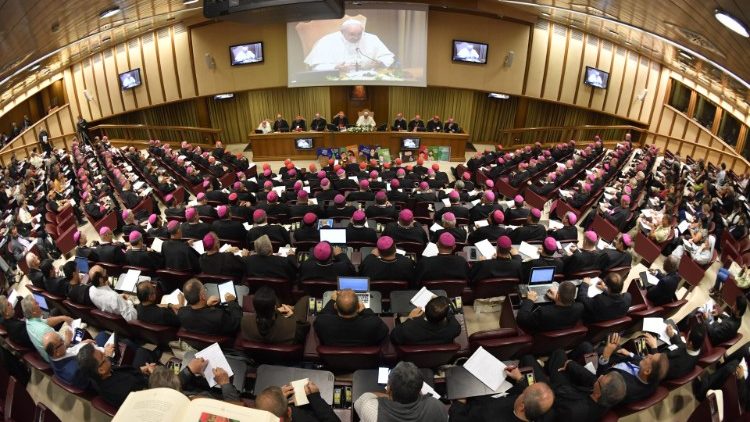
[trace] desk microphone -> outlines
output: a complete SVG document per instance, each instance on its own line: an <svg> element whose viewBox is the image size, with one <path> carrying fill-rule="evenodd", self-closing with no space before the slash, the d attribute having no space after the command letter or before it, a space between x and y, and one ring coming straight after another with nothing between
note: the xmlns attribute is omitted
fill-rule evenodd
<svg viewBox="0 0 750 422"><path fill-rule="evenodd" d="M373 62L378 63L378 61L368 56L361 51L359 47L357 47L355 51L360 55L364 56L367 59Z"/></svg>

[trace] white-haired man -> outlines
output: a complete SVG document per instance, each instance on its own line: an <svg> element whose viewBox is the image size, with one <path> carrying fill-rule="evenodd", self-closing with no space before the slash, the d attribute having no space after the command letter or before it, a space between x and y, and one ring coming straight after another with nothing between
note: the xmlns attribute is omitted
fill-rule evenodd
<svg viewBox="0 0 750 422"><path fill-rule="evenodd" d="M395 56L376 35L365 32L364 24L357 19L349 19L343 22L339 31L325 35L317 41L304 61L311 70L340 70L349 71L362 70L383 67L390 67L395 61Z"/></svg>

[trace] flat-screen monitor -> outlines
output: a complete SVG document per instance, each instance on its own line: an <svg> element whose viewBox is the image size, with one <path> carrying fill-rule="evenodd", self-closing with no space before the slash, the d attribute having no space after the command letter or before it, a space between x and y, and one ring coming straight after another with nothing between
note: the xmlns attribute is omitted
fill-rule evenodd
<svg viewBox="0 0 750 422"><path fill-rule="evenodd" d="M350 289L356 292L369 292L369 277L338 277L338 290Z"/></svg>
<svg viewBox="0 0 750 422"><path fill-rule="evenodd" d="M401 141L401 149L408 150L414 150L419 149L421 140L420 138L402 138Z"/></svg>
<svg viewBox="0 0 750 422"><path fill-rule="evenodd" d="M135 88L141 85L140 69L134 69L120 74L119 78L122 90L126 90Z"/></svg>
<svg viewBox="0 0 750 422"><path fill-rule="evenodd" d="M49 308L47 303L45 297L39 294L33 293L33 296L35 300L39 306L42 311L49 311Z"/></svg>
<svg viewBox="0 0 750 422"><path fill-rule="evenodd" d="M452 60L456 62L464 62L471 63L486 64L487 58L488 44L471 41L457 40L453 40L452 53Z"/></svg>
<svg viewBox="0 0 750 422"><path fill-rule="evenodd" d="M339 245L346 244L346 228L331 228L329 229L320 229L319 232L321 242L325 241L334 244Z"/></svg>
<svg viewBox="0 0 750 422"><path fill-rule="evenodd" d="M536 267L532 268L530 274L529 285L548 284L554 282L555 269L554 265L549 267Z"/></svg>
<svg viewBox="0 0 750 422"><path fill-rule="evenodd" d="M230 62L232 66L249 64L260 63L264 61L263 50L263 43L259 41L258 42L254 42L235 45L229 47L230 57Z"/></svg>
<svg viewBox="0 0 750 422"><path fill-rule="evenodd" d="M77 267L79 273L84 273L88 274L89 268L89 263L87 258L82 256L76 256L75 260Z"/></svg>
<svg viewBox="0 0 750 422"><path fill-rule="evenodd" d="M332 85L351 85L426 86L427 22L427 4L391 3L386 8L364 3L360 6L352 4L341 19L316 20L287 23L288 87Z"/></svg>
<svg viewBox="0 0 750 422"><path fill-rule="evenodd" d="M592 67L587 66L585 74L584 84L597 88L603 89L607 89L608 83L609 73L603 71Z"/></svg>
<svg viewBox="0 0 750 422"><path fill-rule="evenodd" d="M295 145L296 149L303 150L308 150L313 149L314 144L313 139L314 138L299 138L295 139Z"/></svg>

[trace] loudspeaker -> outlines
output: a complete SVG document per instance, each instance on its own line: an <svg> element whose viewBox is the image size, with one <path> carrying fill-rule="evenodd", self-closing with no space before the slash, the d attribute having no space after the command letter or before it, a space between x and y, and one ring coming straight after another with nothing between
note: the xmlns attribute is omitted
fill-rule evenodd
<svg viewBox="0 0 750 422"><path fill-rule="evenodd" d="M215 69L215 67L216 67L214 58L212 57L210 53L205 53L204 57L206 65L208 69Z"/></svg>
<svg viewBox="0 0 750 422"><path fill-rule="evenodd" d="M503 65L505 67L511 67L513 63L515 53L513 52L515 51L509 51L505 57Z"/></svg>
<svg viewBox="0 0 750 422"><path fill-rule="evenodd" d="M645 99L648 93L648 89L644 89L637 97L637 100L641 102L643 102Z"/></svg>
<svg viewBox="0 0 750 422"><path fill-rule="evenodd" d="M84 90L83 93L84 97L88 100L86 101L91 101L95 98L86 90Z"/></svg>

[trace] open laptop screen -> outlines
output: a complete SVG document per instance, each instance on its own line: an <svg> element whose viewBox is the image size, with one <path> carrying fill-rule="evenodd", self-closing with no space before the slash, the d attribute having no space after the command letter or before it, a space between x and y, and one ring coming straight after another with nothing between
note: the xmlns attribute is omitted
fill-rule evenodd
<svg viewBox="0 0 750 422"><path fill-rule="evenodd" d="M553 282L555 273L555 267L535 267L531 269L529 281L529 285L547 284Z"/></svg>
<svg viewBox="0 0 750 422"><path fill-rule="evenodd" d="M365 277L338 277L338 289L341 290L346 289L350 289L356 292L365 292L369 291L369 278Z"/></svg>
<svg viewBox="0 0 750 422"><path fill-rule="evenodd" d="M320 241L326 241L332 244L346 244L346 228L337 228L335 229L320 229Z"/></svg>

